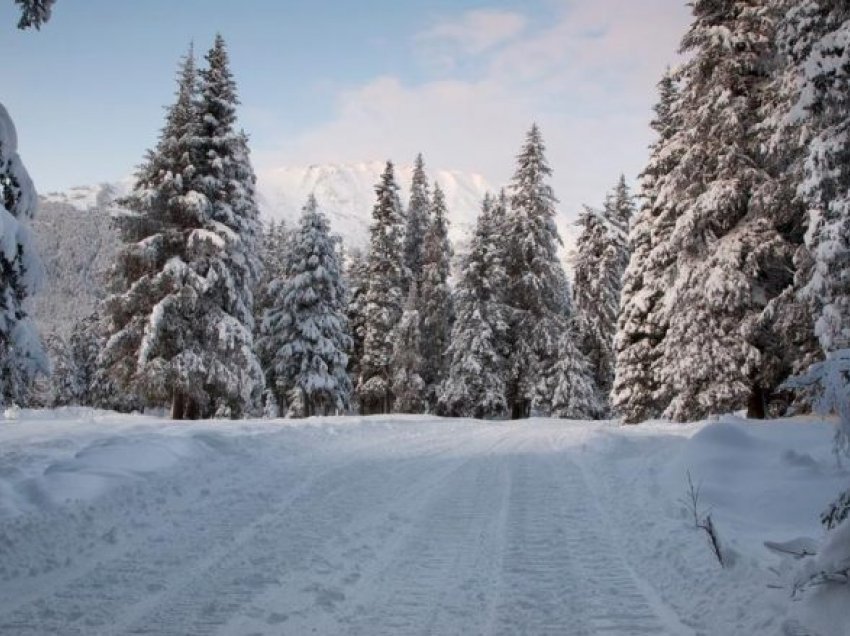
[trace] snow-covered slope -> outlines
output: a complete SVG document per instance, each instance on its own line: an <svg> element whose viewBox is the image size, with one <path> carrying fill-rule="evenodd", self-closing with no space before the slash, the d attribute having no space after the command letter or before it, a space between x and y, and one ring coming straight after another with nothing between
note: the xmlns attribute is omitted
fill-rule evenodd
<svg viewBox="0 0 850 636"><path fill-rule="evenodd" d="M266 219L284 219L289 225L295 222L308 195L312 193L329 216L333 230L345 238L346 242L352 246L365 247L368 242L368 229L375 196L375 186L385 166L384 162L376 161L352 164L330 164L301 167L283 167L260 174L258 178L261 208ZM480 175L448 171L437 171L430 174L431 180L439 183L445 194L450 214L450 238L455 243L463 242L473 226L484 195L495 188ZM405 206L408 200L413 167L397 165L396 176L401 188L400 197Z"/></svg>
<svg viewBox="0 0 850 636"><path fill-rule="evenodd" d="M761 544L809 535L816 546L822 539L817 513L846 485L846 472L835 469L829 423L810 420L753 422L730 418L692 425L652 424L620 428L609 423L560 421L484 422L416 416L313 418L305 420L180 422L76 409L19 413L19 419L0 421L0 634L421 634L643 634L732 636L807 634L846 636L850 618L850 590L847 585L811 589L795 603L773 569L783 562ZM728 566L721 569L682 501L687 470L701 486L700 508L714 518Z"/></svg>
<svg viewBox="0 0 850 636"><path fill-rule="evenodd" d="M44 290L31 300L33 314L43 337L54 333L66 339L75 323L93 311L98 300L104 296L108 270L113 263L119 244L119 238L111 223L107 207L91 207L86 210L63 199L43 200L33 226L37 246L42 258L46 274ZM91 191L91 200L96 201L99 193Z"/></svg>
<svg viewBox="0 0 850 636"><path fill-rule="evenodd" d="M283 220L291 226L299 219L301 209L309 194L314 194L323 210L329 215L333 231L342 236L349 247L365 248L368 243L368 231L374 199L374 188L385 165L382 160L347 164L317 164L306 166L284 166L258 173L258 197L262 215L267 220ZM481 175L448 170L436 170L429 174L430 179L439 183L446 195L450 224L450 238L457 247L461 249L474 225L485 192L497 192L499 184L491 184ZM68 205L80 210L105 207L116 198L127 193L132 184L131 178L116 183L74 187L67 191L47 193L41 197L43 203ZM565 245L562 255L568 264L568 255L575 242L576 231L566 214L561 214L556 221ZM401 201L407 203L413 168L409 165L398 165L397 170Z"/></svg>

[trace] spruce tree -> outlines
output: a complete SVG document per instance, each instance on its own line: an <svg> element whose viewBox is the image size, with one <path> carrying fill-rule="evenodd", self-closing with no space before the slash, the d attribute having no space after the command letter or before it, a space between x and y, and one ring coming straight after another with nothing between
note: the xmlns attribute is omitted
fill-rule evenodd
<svg viewBox="0 0 850 636"><path fill-rule="evenodd" d="M600 396L592 371L592 366L576 344L579 335L568 329L562 335L558 343L558 354L557 361L552 368L545 373L552 387L551 414L556 417L575 420L598 419L608 411L606 405Z"/></svg>
<svg viewBox="0 0 850 636"><path fill-rule="evenodd" d="M766 158L762 120L775 52L773 48L774 23L767 5L746 0L706 0L693 3L694 22L683 40L682 50L690 57L675 75L680 91L671 110L672 134L655 147L648 171L650 178L647 203L635 227L635 258L644 271L628 271L618 345L620 364L614 394L628 421L635 421L642 410L652 417L658 409L674 420L688 420L746 407L753 416L764 415L766 396L783 380L769 317L773 302L793 283L793 258L796 250L792 234L786 230L789 215L774 194L781 185ZM649 231L650 245L640 243Z"/></svg>
<svg viewBox="0 0 850 636"><path fill-rule="evenodd" d="M391 358L392 348L390 336L402 313L404 274L402 258L404 220L398 196L398 190L392 162L388 162L376 189L377 200L372 211L373 222L370 228L370 238L364 318L365 328L359 374L356 391L362 414L391 413L393 403Z"/></svg>
<svg viewBox="0 0 850 636"><path fill-rule="evenodd" d="M50 19L52 10L55 0L14 0L15 4L19 6L21 12L21 16L18 23L18 28L23 29L34 28L38 30L45 23Z"/></svg>
<svg viewBox="0 0 850 636"><path fill-rule="evenodd" d="M681 210L670 238L669 249L678 256L669 301L670 327L665 338L661 381L672 389L673 397L664 414L675 420L698 419L712 413L748 408L751 416L764 416L766 397L783 378L776 377L763 343L774 341L760 335L764 309L792 283L794 246L782 232L783 218L773 199L778 184L769 168L759 136L760 114L767 98L775 32L774 21L766 4L740 0L706 0L693 3L694 22L684 38L682 50L692 56L679 72L681 87L682 142L688 149L672 173ZM720 29L729 35L721 41L714 36Z"/></svg>
<svg viewBox="0 0 850 636"><path fill-rule="evenodd" d="M264 314L258 346L267 362L266 372L269 386L274 392L274 401L279 407L284 404L291 405L289 412L294 416L309 416L342 412L350 406L351 383L346 370L351 343L345 312L346 293L336 248L336 239L331 236L328 220L319 210L315 198L311 195L305 206L297 229L293 232L288 249L284 257L281 275L270 284L271 305Z"/></svg>
<svg viewBox="0 0 850 636"><path fill-rule="evenodd" d="M451 267L452 247L448 237L448 224L445 197L439 185L435 183L430 209L431 220L424 241L423 268L419 302L422 325L422 351L424 362L422 375L427 387L429 405L435 405L437 386L444 376L446 351L449 345L453 316L453 297L448 282Z"/></svg>
<svg viewBox="0 0 850 636"><path fill-rule="evenodd" d="M391 368L393 376L392 389L394 397L394 413L423 413L427 410L426 385L422 377L424 362L421 352L422 348L421 321L418 307L417 286L415 281L410 284L410 290L404 310L392 334L393 347Z"/></svg>
<svg viewBox="0 0 850 636"><path fill-rule="evenodd" d="M104 342L100 334L100 317L95 313L76 323L67 342L55 335L51 349L54 353L53 361L52 406L66 406L70 405L89 406L101 406L102 397L96 389L97 369L97 356Z"/></svg>
<svg viewBox="0 0 850 636"><path fill-rule="evenodd" d="M365 314L366 300L368 288L368 259L361 250L355 248L349 252L348 261L345 270L345 279L348 296L346 312L352 342L352 346L350 351L348 368L350 376L355 379L359 377L361 359L363 351L363 345L366 331Z"/></svg>
<svg viewBox="0 0 850 636"><path fill-rule="evenodd" d="M208 283L203 298L200 329L206 352L206 391L211 401L206 413L236 417L256 409L263 386L261 366L253 350L253 292L260 275L259 245L261 229L255 195L256 178L251 165L246 134L236 128L238 99L224 40L219 33L206 57L206 67L200 71L197 136L191 141L199 159L192 180L193 188L204 196L209 204L207 224L211 243L220 243L216 253L200 264Z"/></svg>
<svg viewBox="0 0 850 636"><path fill-rule="evenodd" d="M421 286L423 276L424 256L426 235L431 225L431 205L428 180L425 173L423 156L419 154L416 158L413 172L410 196L406 218L406 224L404 240L404 262L407 285L414 281Z"/></svg>
<svg viewBox="0 0 850 636"><path fill-rule="evenodd" d="M456 318L451 334L450 345L446 355L448 362L446 376L439 387L437 411L443 414L462 417L491 418L504 416L507 412L506 390L508 343L508 311L504 301L506 281L505 265L503 261L501 225L503 208L498 211L499 203L487 195L483 202L469 250L463 261L455 295Z"/></svg>
<svg viewBox="0 0 850 636"><path fill-rule="evenodd" d="M200 373L190 374L187 370L191 360L199 361L201 345L194 337L191 324L198 297L192 265L193 256L183 235L202 228L207 203L187 185L194 171L197 155L191 141L197 133L197 72L191 50L182 63L178 79L177 99L167 112L166 121L156 148L147 153L144 163L139 167L133 192L119 203L132 212L115 219L124 244L112 273L112 294L105 299L102 308L108 339L98 361L98 374L103 380L112 379L123 392L137 394L148 404L163 404L173 397L172 416L181 419L185 414L185 395L201 383Z"/></svg>
<svg viewBox="0 0 850 636"><path fill-rule="evenodd" d="M169 109L160 141L138 171L134 192L122 203L133 212L117 220L125 243L113 276L114 294L103 303L110 336L100 358L102 373L149 404L159 405L171 401L173 418L209 416L239 416L254 409L262 392L263 373L252 347L253 304L251 293L258 269L256 253L257 221L253 200L253 180L243 134L231 130L235 116L235 92L220 37L208 57L209 66L199 83L191 52L182 66L176 103Z"/></svg>
<svg viewBox="0 0 850 636"><path fill-rule="evenodd" d="M282 277L284 259L286 252L289 233L284 220L277 221L271 220L263 230L259 249L260 251L261 275L256 285L254 297L254 307L255 323L257 327L265 311L271 304L270 287L272 282Z"/></svg>
<svg viewBox="0 0 850 636"><path fill-rule="evenodd" d="M677 83L671 72L667 71L658 86L659 98L651 126L658 137L651 147L650 159L641 176L641 208L632 225L629 237L631 255L623 278L619 313L614 347L616 356L614 381L611 396L612 408L628 423L636 423L660 416L669 401L670 390L661 384L659 368L663 342L668 328L667 314L664 308L664 296L667 290L667 278L676 256L669 248L668 242L678 211L676 198L667 195L673 169L687 149L682 142Z"/></svg>
<svg viewBox="0 0 850 636"><path fill-rule="evenodd" d="M0 311L0 403L25 403L32 382L37 374L47 374L48 366L47 358L36 329L26 310L26 299L38 291L41 286L43 271L29 226L35 215L37 207L37 196L32 182L18 154L18 142L15 127L5 108L0 103L0 206Z"/></svg>
<svg viewBox="0 0 850 636"><path fill-rule="evenodd" d="M0 403L26 403L35 376L48 374L49 364L45 350L35 327L26 310L26 300L41 288L42 268L29 227L37 209L37 195L31 179L18 154L18 137L14 124L5 107L0 102L0 237L2 245L0 252ZM14 0L21 12L18 29L39 28L49 20L54 0Z"/></svg>
<svg viewBox="0 0 850 636"><path fill-rule="evenodd" d="M551 408L551 388L544 378L544 371L552 368L558 357L559 342L566 329L570 309L566 276L557 254L557 247L561 242L554 221L557 201L548 180L552 172L545 158L545 149L539 129L535 124L529 132L524 146L517 159L518 164L509 192L510 208L503 225L507 244L507 301L511 308L511 349L509 361L508 403L513 418L528 417L533 408L545 413Z"/></svg>
<svg viewBox="0 0 850 636"><path fill-rule="evenodd" d="M775 17L779 20L778 45L783 65L776 81L778 104L768 124L773 126L773 156L785 161L778 166L799 185L797 192L805 211L803 246L796 255L795 299L804 304L809 320L792 320L803 311L789 312L783 323L799 329L786 329L794 337L810 323L818 345L809 356L810 369L787 384L797 390L797 396L820 413L833 413L838 416L834 450L837 456L850 454L850 289L850 168L846 165L850 152L850 96L850 53L846 44L850 33L850 7L840 2L775 0Z"/></svg>
<svg viewBox="0 0 850 636"><path fill-rule="evenodd" d="M623 275L629 258L628 231L633 205L625 180L622 176L615 190L608 196L603 212L588 208L579 216L578 224L583 229L578 239L573 284L574 305L577 316L582 350L589 360L601 401L605 403L613 385L614 373L614 339L616 332Z"/></svg>
<svg viewBox="0 0 850 636"><path fill-rule="evenodd" d="M810 306L815 322L815 332L824 353L850 348L850 167L847 162L850 154L850 53L846 44L850 31L850 7L841 2L816 2L805 0L790 6L781 5L779 9L786 9L780 31L780 42L791 75L793 89L784 109L787 116L802 119L792 122L804 149L801 192L808 210L805 243L810 259L810 267L799 295Z"/></svg>

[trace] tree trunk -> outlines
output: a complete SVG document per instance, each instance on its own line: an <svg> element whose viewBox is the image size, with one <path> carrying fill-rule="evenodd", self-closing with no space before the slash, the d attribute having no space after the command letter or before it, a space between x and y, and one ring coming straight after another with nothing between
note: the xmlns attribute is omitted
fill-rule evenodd
<svg viewBox="0 0 850 636"><path fill-rule="evenodd" d="M186 419L193 420L199 419L200 415L200 411L198 403L195 399L189 398L186 405Z"/></svg>
<svg viewBox="0 0 850 636"><path fill-rule="evenodd" d="M176 389L173 392L173 398L171 410L171 418L174 420L182 420L184 416L185 404L185 393Z"/></svg>
<svg viewBox="0 0 850 636"><path fill-rule="evenodd" d="M765 404L767 396L765 390L759 386L753 386L749 400L747 413L747 417L753 419L764 419L766 416L766 409Z"/></svg>
<svg viewBox="0 0 850 636"><path fill-rule="evenodd" d="M528 402L525 400L519 400L513 403L512 408L511 419L515 420L524 419L528 418Z"/></svg>

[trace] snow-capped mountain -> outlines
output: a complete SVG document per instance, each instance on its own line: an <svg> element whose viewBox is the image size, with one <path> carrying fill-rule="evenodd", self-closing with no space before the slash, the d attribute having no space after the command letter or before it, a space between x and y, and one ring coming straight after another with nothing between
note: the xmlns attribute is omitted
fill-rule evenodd
<svg viewBox="0 0 850 636"><path fill-rule="evenodd" d="M258 177L258 200L263 218L267 220L283 220L290 226L294 225L309 194L315 195L321 208L328 214L333 231L342 236L348 246L364 248L368 245L368 232L374 200L374 189L385 166L383 160L344 164L315 164L307 166L286 166L259 172ZM450 220L450 238L457 247L461 249L474 225L483 197L488 191L494 193L499 189L482 175L448 170L438 170L429 172L430 181L439 183L445 194ZM80 210L96 208L105 209L117 198L127 193L132 186L132 179L128 178L114 183L75 187L63 192L54 192L42 195L42 203L69 205ZM556 221L565 245L562 255L566 263L575 240L575 229L563 213ZM413 169L412 165L398 165L396 171L402 203L407 204Z"/></svg>
<svg viewBox="0 0 850 636"><path fill-rule="evenodd" d="M347 244L353 247L367 246L371 211L374 204L376 184L385 167L385 162L374 161L351 164L326 164L303 167L283 167L258 174L258 185L261 209L265 218L283 220L291 226L295 223L309 194L314 194L320 206L329 216L333 231L343 236ZM450 216L450 238L455 244L464 242L474 224L484 194L495 189L482 175L441 170L429 173L431 181L438 182L445 194ZM396 177L400 187L399 195L403 203L407 203L413 170L412 165L396 166Z"/></svg>

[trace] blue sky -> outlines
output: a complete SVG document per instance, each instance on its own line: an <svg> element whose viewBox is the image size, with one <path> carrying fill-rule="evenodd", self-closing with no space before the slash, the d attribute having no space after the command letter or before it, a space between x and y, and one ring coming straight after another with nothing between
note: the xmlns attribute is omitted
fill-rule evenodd
<svg viewBox="0 0 850 636"><path fill-rule="evenodd" d="M597 203L621 171L632 179L641 168L651 136L647 126L656 83L667 64L676 62L675 50L689 18L683 0L534 0L518 1L426 0L297 1L271 0L58 0L52 20L39 32L17 32L11 0L0 3L0 57L17 61L4 75L2 99L18 125L21 153L42 192L125 177L155 140L165 106L171 100L177 63L191 40L202 53L218 30L227 38L242 102L241 123L250 134L258 174L280 165L393 158L406 163L420 150L433 167L479 172L498 185L510 176L513 158L532 119L541 123L556 173L555 188L569 212L582 202Z"/></svg>

